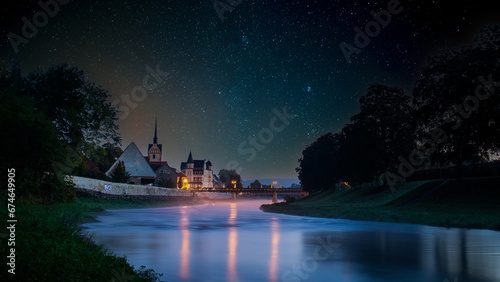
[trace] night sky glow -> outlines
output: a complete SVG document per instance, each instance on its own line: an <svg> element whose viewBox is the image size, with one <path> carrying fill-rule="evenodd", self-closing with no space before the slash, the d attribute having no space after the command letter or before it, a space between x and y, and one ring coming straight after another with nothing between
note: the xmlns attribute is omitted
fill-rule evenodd
<svg viewBox="0 0 500 282"><path fill-rule="evenodd" d="M108 90L122 111L119 123L123 149L131 142L135 142L144 155L153 138L155 118L158 118L158 137L164 148L163 157L172 166L178 168L192 150L194 159L210 159L217 173L221 168L239 168L244 180L271 178L296 178L295 167L303 149L324 133L340 131L351 115L358 112L358 98L365 94L368 86L375 82L410 90L428 56L445 47L454 47L471 41L473 33L485 25L500 23L500 16L492 1L471 1L467 4L438 1L372 1L228 1L236 4L232 12L225 11L222 21L211 1L59 1L58 10L51 6L51 15L43 18L43 8L35 1L10 1L2 6L0 59L6 63L18 62L24 73L62 63L81 68L88 79ZM365 30L367 23L375 19L370 11L388 10L391 5L399 6L400 12L392 15L383 29L368 29L374 36L347 61L340 47L343 42L355 47L356 30ZM23 37L24 16L29 22L38 21L37 32L27 29L33 36L18 44L16 53L8 37L9 32Z"/></svg>

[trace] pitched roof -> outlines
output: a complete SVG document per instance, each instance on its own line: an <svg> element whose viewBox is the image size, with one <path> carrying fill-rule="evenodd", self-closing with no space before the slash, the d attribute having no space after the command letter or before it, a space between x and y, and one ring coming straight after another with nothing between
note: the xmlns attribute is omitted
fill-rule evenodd
<svg viewBox="0 0 500 282"><path fill-rule="evenodd" d="M181 169L186 169L188 163L192 163L193 165L193 169L196 170L201 170L205 169L205 164L206 160L191 160L191 162L181 162Z"/></svg>
<svg viewBox="0 0 500 282"><path fill-rule="evenodd" d="M152 170L156 172L156 170L165 165L166 165L171 168L166 161L162 162L154 163L149 163L150 166Z"/></svg>
<svg viewBox="0 0 500 282"><path fill-rule="evenodd" d="M127 147L122 154L106 173L107 177L112 172L119 161L123 161L125 165L126 171L129 172L131 177L150 177L155 178L156 176L154 172L140 151L137 147L133 141Z"/></svg>

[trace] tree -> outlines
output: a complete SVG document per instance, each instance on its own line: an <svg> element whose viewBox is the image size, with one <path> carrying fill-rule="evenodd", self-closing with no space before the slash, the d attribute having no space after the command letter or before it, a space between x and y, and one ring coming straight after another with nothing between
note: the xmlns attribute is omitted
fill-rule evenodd
<svg viewBox="0 0 500 282"><path fill-rule="evenodd" d="M130 178L130 173L126 171L126 169L125 165L123 161L119 161L118 163L110 175L110 178L112 182L121 183L128 183L128 182Z"/></svg>
<svg viewBox="0 0 500 282"><path fill-rule="evenodd" d="M30 97L22 95L26 84L17 65L10 68L0 68L0 75L0 117L0 127L3 135L0 156L0 164L4 171L13 167L16 171L16 195L22 198L44 198L44 200L65 201L74 199L74 191L67 189L66 185L57 185L57 180L51 166L52 161L64 162L64 144L57 139L57 132L44 112L36 109L34 100Z"/></svg>
<svg viewBox="0 0 500 282"><path fill-rule="evenodd" d="M226 188L233 188L235 185L230 182L235 181L236 181L236 187L239 189L243 188L242 180L240 175L234 170L221 169L219 172L219 177L220 181L224 183Z"/></svg>
<svg viewBox="0 0 500 282"><path fill-rule="evenodd" d="M416 109L418 145L423 145L428 140L432 140L432 133L438 130L444 134L442 142L433 142L433 146L420 148L421 152L431 156L432 161L436 163L453 163L457 165L457 177L460 178L461 166L466 161L474 162L489 158L491 154L499 152L500 144L500 117L498 110L500 103L500 95L493 95L500 83L500 26L492 26L481 30L476 34L474 44L462 47L458 50L444 50L438 55L431 58L422 73L413 90L413 103Z"/></svg>
<svg viewBox="0 0 500 282"><path fill-rule="evenodd" d="M256 180L250 184L250 187L256 189L258 189L262 187L262 185L260 181L258 180Z"/></svg>
<svg viewBox="0 0 500 282"><path fill-rule="evenodd" d="M299 161L299 167L296 168L300 182L305 191L319 191L331 189L339 178L339 147L340 135L338 134L327 133L305 148L302 153L303 157Z"/></svg>
<svg viewBox="0 0 500 282"><path fill-rule="evenodd" d="M410 98L402 89L378 84L374 84L369 87L366 95L360 98L360 113L351 117L351 123L345 126L341 132L335 134L329 133L322 136L303 151L303 157L299 159L300 165L296 170L299 174L299 178L304 189L310 191L333 189L335 183L341 180L357 183L372 181L387 170L390 165L397 161L398 155L408 151L412 148L413 141Z"/></svg>
<svg viewBox="0 0 500 282"><path fill-rule="evenodd" d="M101 146L97 147L93 146L88 153L89 158L99 169L99 170L104 172L108 170L121 155L123 151L120 147L115 145L111 143L106 143Z"/></svg>
<svg viewBox="0 0 500 282"><path fill-rule="evenodd" d="M412 115L412 109L410 105L411 97L405 94L402 89L373 83L368 89L367 94L359 98L361 112L351 117L351 124L346 125L342 131L340 144L341 150L341 178L354 183L372 181L379 175L385 172L391 164L397 161L398 155L409 152L413 146Z"/></svg>
<svg viewBox="0 0 500 282"><path fill-rule="evenodd" d="M0 160L2 166L17 168L16 178L19 182L19 196L30 201L54 201L58 202L73 201L75 192L64 179L81 161L81 154L86 141L95 144L106 140L119 141L116 124L116 111L107 100L109 96L107 92L84 80L83 73L74 68L69 69L65 66L51 68L45 72L39 71L23 77L18 66L14 65L9 68L0 66L0 97L2 101L0 105L0 125L6 137L2 141Z"/></svg>
<svg viewBox="0 0 500 282"><path fill-rule="evenodd" d="M120 137L117 131L119 126L115 125L117 110L109 101L110 96L107 91L86 80L82 71L75 67L71 68L64 64L51 67L44 71L39 70L29 74L25 77L26 85L25 95L33 97L37 108L42 110L47 115L58 131L60 140L66 141L73 148L79 150L83 141L93 144L99 144L104 141L109 141L119 145Z"/></svg>

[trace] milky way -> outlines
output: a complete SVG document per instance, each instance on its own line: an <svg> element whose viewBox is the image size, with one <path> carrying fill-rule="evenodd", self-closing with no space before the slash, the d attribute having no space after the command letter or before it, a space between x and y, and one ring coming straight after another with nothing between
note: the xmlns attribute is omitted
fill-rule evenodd
<svg viewBox="0 0 500 282"><path fill-rule="evenodd" d="M123 147L134 141L144 154L154 134L154 119L158 117L158 137L164 148L163 157L177 169L191 151L195 159L210 159L217 171L223 168L238 168L244 180L260 178L296 178L295 167L303 149L324 133L339 131L359 109L358 101L371 83L380 83L411 90L427 57L444 48L452 48L471 41L473 33L483 26L499 22L498 12L486 1L473 1L469 4L445 3L441 1L276 1L150 1L61 1L56 5L39 5L38 1L4 4L1 21L2 43L0 54L4 63L19 62L23 73L55 64L65 63L81 68L88 79L108 90L114 103L121 108L119 124ZM340 46L354 47L348 57ZM26 22L32 23L37 31L23 28ZM358 31L363 31L369 41L362 42ZM17 46L12 44L14 33Z"/></svg>

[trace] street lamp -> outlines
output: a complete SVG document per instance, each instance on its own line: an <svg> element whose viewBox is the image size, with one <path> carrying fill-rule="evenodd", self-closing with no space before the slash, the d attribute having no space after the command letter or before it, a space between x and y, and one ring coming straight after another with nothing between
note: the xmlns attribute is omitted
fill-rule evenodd
<svg viewBox="0 0 500 282"><path fill-rule="evenodd" d="M234 189L236 189L236 182L237 184L236 180L232 180L231 183L232 184L234 185Z"/></svg>

